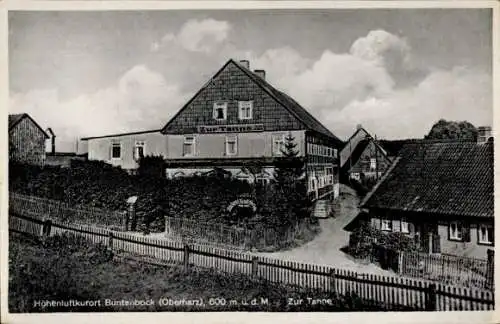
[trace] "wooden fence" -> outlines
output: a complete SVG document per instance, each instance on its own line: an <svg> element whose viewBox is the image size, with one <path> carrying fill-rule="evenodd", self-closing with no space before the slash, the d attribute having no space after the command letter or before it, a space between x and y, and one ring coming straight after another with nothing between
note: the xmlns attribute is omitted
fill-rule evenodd
<svg viewBox="0 0 500 324"><path fill-rule="evenodd" d="M219 247L243 250L273 248L285 246L299 238L304 236L311 226L308 219L303 220L291 227L279 228L269 228L249 229L232 227L221 224L211 224L189 219L172 217L165 217L165 236L169 239L186 243L204 243Z"/></svg>
<svg viewBox="0 0 500 324"><path fill-rule="evenodd" d="M69 222L87 224L106 227L113 226L117 228L123 228L127 215L126 211L113 211L87 206L78 206L76 207L60 201L24 195L17 193L9 192L9 212L19 215L37 218L45 218L59 221L64 223Z"/></svg>
<svg viewBox="0 0 500 324"><path fill-rule="evenodd" d="M489 266L487 260L447 255L436 255L421 253L400 252L399 257L399 273L406 276L417 277L459 286L485 288L493 288L493 276L488 276L488 270L494 268Z"/></svg>
<svg viewBox="0 0 500 324"><path fill-rule="evenodd" d="M494 310L494 292L468 288L460 288L413 279L372 275L337 269L327 266L288 261L256 256L250 253L226 250L195 244L188 245L178 242L151 238L124 232L117 232L106 229L80 225L60 224L50 220L42 221L24 216L10 215L9 227L11 231L46 237L64 232L87 237L92 242L106 244L113 250L146 258L152 258L187 268L192 267L213 268L226 273L243 273L257 279L263 279L270 282L299 287L313 291L330 293L332 296L339 295L355 294L367 302L375 303L387 310Z"/></svg>

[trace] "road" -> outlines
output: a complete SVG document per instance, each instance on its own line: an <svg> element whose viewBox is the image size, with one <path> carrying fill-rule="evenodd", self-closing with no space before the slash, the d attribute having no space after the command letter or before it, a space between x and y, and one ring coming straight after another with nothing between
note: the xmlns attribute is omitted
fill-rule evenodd
<svg viewBox="0 0 500 324"><path fill-rule="evenodd" d="M339 198L339 205L336 210L336 218L319 219L322 231L317 237L308 243L299 247L285 251L266 253L256 253L259 255L287 260L332 266L336 268L350 270L362 273L369 273L383 275L394 275L393 272L384 270L373 264L356 260L343 252L340 249L348 244L349 238L349 232L342 229L355 218L359 211L358 207L359 199L354 190L346 186L341 186L341 194Z"/></svg>

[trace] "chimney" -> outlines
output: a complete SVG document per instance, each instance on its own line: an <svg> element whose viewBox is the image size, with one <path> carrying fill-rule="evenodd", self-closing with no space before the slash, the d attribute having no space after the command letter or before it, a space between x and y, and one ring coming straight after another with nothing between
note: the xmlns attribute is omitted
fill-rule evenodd
<svg viewBox="0 0 500 324"><path fill-rule="evenodd" d="M55 137L56 137L52 129L50 127L45 131L50 134L51 144L51 154L54 155L55 153Z"/></svg>
<svg viewBox="0 0 500 324"><path fill-rule="evenodd" d="M477 142L478 144L482 144L487 143L490 138L492 138L492 128L489 126L480 126L482 127L478 127L478 131Z"/></svg>
<svg viewBox="0 0 500 324"><path fill-rule="evenodd" d="M55 140L56 136L54 134L51 139L51 150L53 155L55 155Z"/></svg>
<svg viewBox="0 0 500 324"><path fill-rule="evenodd" d="M250 62L247 60L240 60L240 64L246 68L246 69L250 69Z"/></svg>
<svg viewBox="0 0 500 324"><path fill-rule="evenodd" d="M265 80L266 73L265 70L257 69L258 70L254 70L254 73L261 78Z"/></svg>
<svg viewBox="0 0 500 324"><path fill-rule="evenodd" d="M362 127L362 125L361 124L357 124L356 126L356 130L360 130Z"/></svg>

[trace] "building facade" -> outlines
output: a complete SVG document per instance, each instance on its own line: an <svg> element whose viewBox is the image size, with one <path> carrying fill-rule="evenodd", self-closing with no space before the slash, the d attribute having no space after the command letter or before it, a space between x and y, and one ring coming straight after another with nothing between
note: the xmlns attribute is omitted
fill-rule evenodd
<svg viewBox="0 0 500 324"><path fill-rule="evenodd" d="M214 167L222 167L238 177L246 178L250 181L267 181L272 178L275 166L282 157L281 151L284 147L285 139L289 134L293 137L299 157L305 161L309 195L314 199L330 195L338 195L338 161L337 154L342 142L292 98L270 85L265 79L265 70L250 70L249 62L229 60L186 104L165 126L162 130L167 139L167 174L171 176L192 174L206 171ZM262 171L257 174L248 171L249 166L257 166Z"/></svg>
<svg viewBox="0 0 500 324"><path fill-rule="evenodd" d="M9 116L8 120L9 126L9 160L29 164L44 166L46 159L46 141L49 137L45 131L27 114L14 114Z"/></svg>
<svg viewBox="0 0 500 324"><path fill-rule="evenodd" d="M141 157L148 155L160 155L166 158L166 152L167 148L166 141L166 137L157 130L149 130L139 132L125 133L93 137L82 138L80 142L84 143L78 146L82 149L78 153L82 154L86 150L88 160L98 160L106 162L114 166L118 166L133 174L138 167L138 162Z"/></svg>
<svg viewBox="0 0 500 324"><path fill-rule="evenodd" d="M392 162L386 151L374 137L358 124L356 132L351 136L344 147L341 152L340 175L342 182L348 183L352 179L370 187L378 181L388 168Z"/></svg>
<svg viewBox="0 0 500 324"><path fill-rule="evenodd" d="M493 202L494 198L493 175L493 143L426 143L422 142L405 145L398 157L376 187L365 197L360 206L368 215L371 223L374 227L386 232L400 232L416 238L424 250L430 253L439 253L480 258L487 258L487 249L492 249L494 244L494 213Z"/></svg>

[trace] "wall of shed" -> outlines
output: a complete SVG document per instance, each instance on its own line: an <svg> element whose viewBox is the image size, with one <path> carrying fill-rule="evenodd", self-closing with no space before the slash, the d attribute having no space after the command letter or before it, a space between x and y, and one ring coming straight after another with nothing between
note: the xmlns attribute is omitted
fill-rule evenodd
<svg viewBox="0 0 500 324"><path fill-rule="evenodd" d="M9 131L9 160L36 165L44 165L46 158L45 148L46 142L46 138L43 132L28 118L23 118L13 129Z"/></svg>

